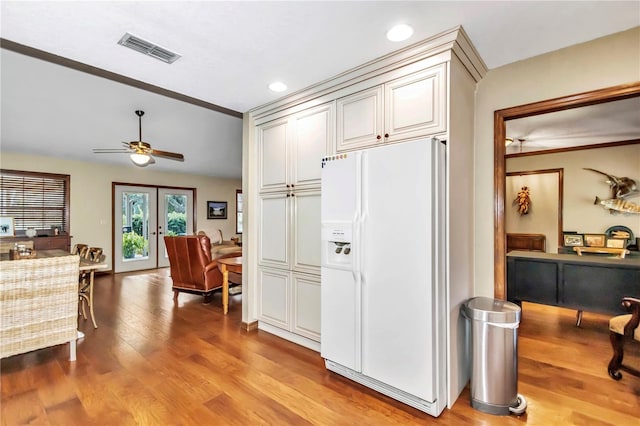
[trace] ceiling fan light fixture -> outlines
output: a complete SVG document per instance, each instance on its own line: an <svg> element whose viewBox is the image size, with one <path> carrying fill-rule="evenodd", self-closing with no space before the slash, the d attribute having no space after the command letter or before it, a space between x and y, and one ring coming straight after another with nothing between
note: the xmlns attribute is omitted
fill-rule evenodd
<svg viewBox="0 0 640 426"><path fill-rule="evenodd" d="M514 142L513 138L506 138L505 141L505 147L508 147L509 146Z"/></svg>
<svg viewBox="0 0 640 426"><path fill-rule="evenodd" d="M150 163L151 159L150 155L137 153L132 153L130 156L131 161L137 166L141 167L145 167L146 166Z"/></svg>

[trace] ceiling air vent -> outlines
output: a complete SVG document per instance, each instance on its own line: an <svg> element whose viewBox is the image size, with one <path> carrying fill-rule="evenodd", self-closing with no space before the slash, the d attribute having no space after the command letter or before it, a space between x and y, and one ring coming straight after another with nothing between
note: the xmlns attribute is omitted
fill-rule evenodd
<svg viewBox="0 0 640 426"><path fill-rule="evenodd" d="M126 34L119 40L118 44L132 49L136 51L170 64L174 62L182 56L170 51L155 44L128 33L124 33Z"/></svg>

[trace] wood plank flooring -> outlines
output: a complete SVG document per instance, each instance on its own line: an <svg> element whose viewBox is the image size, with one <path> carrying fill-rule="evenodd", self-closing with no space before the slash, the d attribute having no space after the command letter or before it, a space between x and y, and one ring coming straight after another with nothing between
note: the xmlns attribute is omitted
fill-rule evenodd
<svg viewBox="0 0 640 426"><path fill-rule="evenodd" d="M68 344L1 360L1 425L39 424L44 425L414 425L423 424L461 425L640 425L640 378L623 372L623 380L616 382L608 377L606 368L611 355L607 328L608 316L585 313L581 327L575 327L575 311L524 303L519 339L519 390L528 400L528 411L522 416L493 416L471 409L467 388L451 410L447 410L437 419L327 371L319 354L261 331L247 332L240 330L242 296L230 297L230 314L223 317L219 293L208 306L198 296L181 294L177 306L173 302L167 269L139 273L107 275L96 278L95 309L99 328L94 330L90 321L79 320L80 328L87 336L78 343L78 362L68 363ZM640 344L635 344L625 354L626 363L640 368Z"/></svg>

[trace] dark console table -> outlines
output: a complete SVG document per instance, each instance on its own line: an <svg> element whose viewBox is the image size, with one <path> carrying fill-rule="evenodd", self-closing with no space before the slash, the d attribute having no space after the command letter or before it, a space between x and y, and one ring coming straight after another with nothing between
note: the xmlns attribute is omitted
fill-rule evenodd
<svg viewBox="0 0 640 426"><path fill-rule="evenodd" d="M507 300L518 304L525 301L601 313L612 314L625 313L621 306L621 299L626 296L640 298L640 257L612 258L608 256L590 255L578 256L574 254L560 254L520 251L512 251L507 256Z"/></svg>

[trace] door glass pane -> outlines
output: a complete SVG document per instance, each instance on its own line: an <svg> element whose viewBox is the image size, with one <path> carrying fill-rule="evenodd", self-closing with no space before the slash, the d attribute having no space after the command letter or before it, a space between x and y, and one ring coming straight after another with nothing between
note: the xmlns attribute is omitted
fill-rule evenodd
<svg viewBox="0 0 640 426"><path fill-rule="evenodd" d="M242 234L243 230L243 195L241 190L236 190L236 234Z"/></svg>
<svg viewBox="0 0 640 426"><path fill-rule="evenodd" d="M123 232L122 245L122 253L123 261L147 260L149 256L149 196L147 193L135 192L123 192L122 197Z"/></svg>
<svg viewBox="0 0 640 426"><path fill-rule="evenodd" d="M165 203L164 222L166 231L166 235L171 236L182 235L186 235L187 223L186 213L187 205L187 196L178 194L165 194Z"/></svg>

